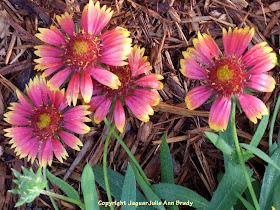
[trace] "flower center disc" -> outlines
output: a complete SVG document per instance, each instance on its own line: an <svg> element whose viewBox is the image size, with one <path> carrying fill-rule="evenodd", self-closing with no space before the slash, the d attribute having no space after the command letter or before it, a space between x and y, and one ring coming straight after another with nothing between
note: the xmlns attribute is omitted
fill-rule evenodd
<svg viewBox="0 0 280 210"><path fill-rule="evenodd" d="M134 80L132 79L131 78L131 71L129 67L127 66L119 67L115 67L111 66L110 69L110 71L116 75L119 79L121 83L121 86L117 89L115 90L108 87L102 85L104 92L110 97L123 96L127 94L131 88L132 85Z"/></svg>
<svg viewBox="0 0 280 210"><path fill-rule="evenodd" d="M57 109L53 107L46 106L36 111L36 112L31 119L30 122L31 127L33 128L34 136L39 138L43 138L45 139L53 136L60 126L62 121L62 117Z"/></svg>
<svg viewBox="0 0 280 210"><path fill-rule="evenodd" d="M219 94L225 95L238 94L242 92L246 84L247 78L247 76L245 68L246 67L241 64L241 61L231 57L224 57L219 60L216 61L213 66L210 67L207 71L208 82L211 87Z"/></svg>
<svg viewBox="0 0 280 210"><path fill-rule="evenodd" d="M81 33L67 40L65 45L63 47L65 50L65 57L67 61L68 65L72 66L77 71L83 70L87 67L91 67L94 63L96 63L102 52L101 47L101 42L97 37L93 37L92 35L84 33Z"/></svg>

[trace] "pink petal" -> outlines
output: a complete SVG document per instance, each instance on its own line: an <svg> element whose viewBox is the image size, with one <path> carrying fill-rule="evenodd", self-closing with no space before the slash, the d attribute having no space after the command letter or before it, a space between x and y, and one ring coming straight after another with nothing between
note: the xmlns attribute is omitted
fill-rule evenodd
<svg viewBox="0 0 280 210"><path fill-rule="evenodd" d="M16 90L16 93L20 103L26 110L30 110L32 113L33 107L29 104L32 104L30 100L29 103L24 96L18 91L20 90Z"/></svg>
<svg viewBox="0 0 280 210"><path fill-rule="evenodd" d="M97 95L99 96L94 96L92 97L90 102L89 103L90 107L91 106L89 110L91 111L95 111L106 98L104 95Z"/></svg>
<svg viewBox="0 0 280 210"><path fill-rule="evenodd" d="M160 100L158 95L153 92L153 91L141 88L142 89L138 88L135 88L137 89L133 89L131 92L136 96L147 103L152 106L156 106L159 102Z"/></svg>
<svg viewBox="0 0 280 210"><path fill-rule="evenodd" d="M53 75L49 81L50 85L54 87L55 88L60 87L66 80L69 76L72 71L72 69L68 67L64 69L59 71L55 74Z"/></svg>
<svg viewBox="0 0 280 210"><path fill-rule="evenodd" d="M114 119L116 126L117 129L122 133L123 133L123 131L125 123L125 114L124 109L122 103L118 98L116 101L116 102L114 110Z"/></svg>
<svg viewBox="0 0 280 210"><path fill-rule="evenodd" d="M271 54L264 59L265 60L260 61L249 70L249 73L252 74L259 74L269 71L274 68L277 62L277 58L275 53L269 53Z"/></svg>
<svg viewBox="0 0 280 210"><path fill-rule="evenodd" d="M45 70L42 75L44 77L46 77L52 74L56 71L62 67L62 65L58 65L51 67Z"/></svg>
<svg viewBox="0 0 280 210"><path fill-rule="evenodd" d="M61 162L63 162L63 159L67 159L66 158L68 155L64 147L61 143L57 138L53 138L52 144L53 146L53 151L57 159Z"/></svg>
<svg viewBox="0 0 280 210"><path fill-rule="evenodd" d="M85 124L79 120L65 120L63 126L66 129L75 133L80 134L85 134L89 132L90 130L90 128Z"/></svg>
<svg viewBox="0 0 280 210"><path fill-rule="evenodd" d="M160 80L164 78L160 75L156 74L149 74L147 75L146 75L135 81L134 84L137 85L141 86L155 89L159 90L163 88L163 84L158 80Z"/></svg>
<svg viewBox="0 0 280 210"><path fill-rule="evenodd" d="M128 95L124 97L124 99L127 105L136 117L140 120L144 122L148 122L149 120L149 115L151 115L153 114L153 110L150 106L150 105L145 103L145 102L138 100L138 98L134 96Z"/></svg>
<svg viewBox="0 0 280 210"><path fill-rule="evenodd" d="M238 99L242 108L249 120L256 124L257 123L257 119L261 119L262 117L263 116L268 114L267 108L263 102L259 99L254 96L245 93L238 95Z"/></svg>
<svg viewBox="0 0 280 210"><path fill-rule="evenodd" d="M74 73L71 79L70 79L66 93L66 97L69 105L70 105L72 101L74 106L76 105L79 92L79 81L80 77L79 72L74 72Z"/></svg>
<svg viewBox="0 0 280 210"><path fill-rule="evenodd" d="M64 119L64 120L79 119L80 119L80 117L90 114L92 112L90 112L86 110L90 107L87 105L77 105L79 106L72 107L65 112L63 113Z"/></svg>
<svg viewBox="0 0 280 210"><path fill-rule="evenodd" d="M26 135L32 136L33 132L33 128L27 127L11 127L13 128L8 128L3 130L8 133L5 134L5 136L21 140L22 139L26 136L28 136Z"/></svg>
<svg viewBox="0 0 280 210"><path fill-rule="evenodd" d="M58 89L54 90L50 90L49 89L48 94L50 101L50 102L54 107L58 108L59 111L61 111L68 105L67 102L64 92L65 91L61 91Z"/></svg>
<svg viewBox="0 0 280 210"><path fill-rule="evenodd" d="M92 96L93 88L92 79L88 72L87 71L83 71L82 73L80 85L81 94L85 103L89 103Z"/></svg>
<svg viewBox="0 0 280 210"><path fill-rule="evenodd" d="M208 85L202 85L204 86L199 86L194 88L187 93L185 100L186 104L188 109L192 110L197 108L207 101L213 93L213 92Z"/></svg>
<svg viewBox="0 0 280 210"><path fill-rule="evenodd" d="M34 113L34 110L30 110L25 108L24 106L19 103L13 102L15 103L11 103L9 104L13 106L9 107L9 109L13 111L14 114L16 114L24 116L29 116Z"/></svg>
<svg viewBox="0 0 280 210"><path fill-rule="evenodd" d="M38 63L34 68L34 70L44 70L48 68L53 67L62 66L60 65L64 64L64 60L62 58L50 57L41 57L43 58L34 59L35 62Z"/></svg>
<svg viewBox="0 0 280 210"><path fill-rule="evenodd" d="M49 44L51 44L57 46L61 46L64 41L65 41L65 37L64 36L55 26L51 26L50 29L45 28L41 28L37 29L42 33L38 33L37 32L36 37L45 42Z"/></svg>
<svg viewBox="0 0 280 210"><path fill-rule="evenodd" d="M99 1L98 1L94 4L92 0L90 0L88 4L85 7L82 14L82 29L88 33L92 33L94 36L99 34L101 31L107 24L110 20L112 16L113 13L109 7L106 11L106 5L104 5L101 9Z"/></svg>
<svg viewBox="0 0 280 210"><path fill-rule="evenodd" d="M219 130L224 131L227 127L229 119L231 107L231 97L223 97L217 96L217 97L213 103L209 114L209 124L210 128L214 130L219 131Z"/></svg>
<svg viewBox="0 0 280 210"><path fill-rule="evenodd" d="M83 146L82 142L77 137L72 134L69 133L65 131L60 130L59 132L58 130L58 134L63 141L71 148L79 151L80 150L79 146Z"/></svg>
<svg viewBox="0 0 280 210"><path fill-rule="evenodd" d="M47 139L43 141L39 150L39 152L38 157L40 166L46 167L47 162L50 167L52 162L53 157L52 146L52 141L49 139Z"/></svg>
<svg viewBox="0 0 280 210"><path fill-rule="evenodd" d="M134 77L138 76L142 74L151 70L152 70L152 67L149 62L147 62L147 56L143 57L145 50L144 48L141 48L136 45L133 48L132 52L129 54L128 58L128 62L131 72L131 76Z"/></svg>
<svg viewBox="0 0 280 210"><path fill-rule="evenodd" d="M74 23L72 19L68 13L66 12L67 13L63 14L60 16L57 15L56 17L57 21L64 31L71 37L73 37L73 36L75 32L75 28Z"/></svg>
<svg viewBox="0 0 280 210"><path fill-rule="evenodd" d="M263 92L271 92L275 89L275 85L276 83L273 77L269 75L265 74L259 74L255 75L251 75L249 82L248 81L247 86L253 89Z"/></svg>
<svg viewBox="0 0 280 210"><path fill-rule="evenodd" d="M33 52L35 53L34 54L40 57L58 57L62 55L63 53L63 51L59 48L47 45L38 45L40 46L35 46L33 47L37 50Z"/></svg>
<svg viewBox="0 0 280 210"><path fill-rule="evenodd" d="M248 46L254 34L254 28L250 29L249 27L245 27L247 28L242 29L244 28L237 29L239 28L235 28L233 32L231 28L230 27L228 33L224 28L223 31L223 40L225 55L235 55L237 59L238 58L240 57Z"/></svg>
<svg viewBox="0 0 280 210"><path fill-rule="evenodd" d="M266 46L267 44L266 42L262 42L258 44L253 46L253 47L248 50L242 58L242 62L246 65L249 66L253 66L257 64L263 60L268 58L267 57L271 55L271 52L274 50L270 47Z"/></svg>
<svg viewBox="0 0 280 210"><path fill-rule="evenodd" d="M11 125L20 126L24 126L29 125L29 119L23 116L16 114L13 113L13 111L9 111L11 112L8 112L4 114L5 118L4 118L6 122L10 123Z"/></svg>
<svg viewBox="0 0 280 210"><path fill-rule="evenodd" d="M108 31L104 33L99 37L102 41L102 54L100 58L100 62L108 65L117 66L122 66L126 64L127 63L123 61L127 59L127 58L130 53L131 49L131 44L132 40L129 37L130 32L126 29L120 27L116 27L115 29Z"/></svg>
<svg viewBox="0 0 280 210"><path fill-rule="evenodd" d="M207 78L207 74L205 70L198 64L189 52L185 51L186 52L183 52L184 59L181 59L180 62L181 68L180 70L182 74L186 77L191 79L195 79L202 80Z"/></svg>
<svg viewBox="0 0 280 210"><path fill-rule="evenodd" d="M110 105L111 107L112 99L113 98L106 98L98 107L95 112L94 117L94 122L98 124L105 118L109 111Z"/></svg>
<svg viewBox="0 0 280 210"><path fill-rule="evenodd" d="M33 139L29 139L26 143L22 145L21 150L20 158L21 158L25 157L31 153L35 153L36 151L36 154L37 154L40 142L38 139L34 138ZM34 149L35 151L33 151Z"/></svg>
<svg viewBox="0 0 280 210"><path fill-rule="evenodd" d="M90 69L90 73L94 79L101 83L102 84L109 87L113 89L118 89L118 88L121 84L118 77L116 75L109 71L101 67L97 66L95 67Z"/></svg>

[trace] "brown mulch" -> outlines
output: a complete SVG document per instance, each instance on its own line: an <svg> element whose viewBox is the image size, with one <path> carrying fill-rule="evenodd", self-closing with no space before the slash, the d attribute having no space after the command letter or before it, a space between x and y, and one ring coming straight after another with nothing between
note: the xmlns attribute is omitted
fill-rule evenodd
<svg viewBox="0 0 280 210"><path fill-rule="evenodd" d="M210 200L218 184L217 175L224 170L222 153L206 138L204 131L211 131L208 126L208 113L210 108L207 104L194 111L190 111L185 108L184 100L186 92L198 84L196 81L186 79L179 71L180 66L179 62L182 57L181 52L191 45L198 31L210 34L222 49L222 28L251 26L255 28L255 35L252 41L253 45L265 40L278 54L280 29L279 25L280 1L228 0L171 0L167 1L151 0L113 0L100 2L113 8L115 14L106 29L122 26L130 31L134 43L146 48L146 53L153 67L153 72L164 76L164 88L158 92L161 98L161 103L155 108L156 112L148 123L142 123L131 115L127 120L125 131L121 136L143 168L147 176L153 184L160 182L160 163L159 158L160 140L164 132L168 132L168 140L174 164L175 183L190 188ZM18 170L23 166L28 168L32 165L24 159L18 159L8 143L9 139L5 138L3 129L8 128L9 124L3 121L3 115L7 110L9 103L17 100L14 92L15 88L24 89L26 83L37 73L33 69L35 64L32 59L36 58L33 52L33 46L41 43L34 35L39 27L48 27L52 24L56 24L55 15L67 11L72 15L75 22L80 22L82 8L89 2L86 0L0 0L0 7L0 175L0 209L12 209L19 197L6 191L17 186L12 182L13 176L10 168ZM79 136L85 145L79 153L68 148L69 158L62 164L55 159L50 169L52 173L66 180L80 192L80 187L79 183L83 167L87 162L93 165L102 162L104 142L108 130L103 123L99 125L93 124L90 133ZM109 146L108 165L118 172L125 174L128 160L126 153L113 137ZM237 126L240 142L249 142L257 127L247 119L245 115L237 113ZM269 106L272 113L279 93L279 66L271 71L277 83L275 91L271 93L261 93L257 95ZM252 168L261 183L263 175L265 163L256 157L249 161L248 166ZM39 196L29 208L35 209L39 208L52 209L49 197ZM262 138L259 148L266 152L268 151L268 129ZM61 201L57 201L62 209L76 209L75 205ZM105 199L105 191L98 187L101 196ZM277 136L279 124L276 122L275 136ZM56 187L51 185L55 191L61 193ZM36 169L38 165L34 164L32 168ZM25 206L18 209L26 209Z"/></svg>

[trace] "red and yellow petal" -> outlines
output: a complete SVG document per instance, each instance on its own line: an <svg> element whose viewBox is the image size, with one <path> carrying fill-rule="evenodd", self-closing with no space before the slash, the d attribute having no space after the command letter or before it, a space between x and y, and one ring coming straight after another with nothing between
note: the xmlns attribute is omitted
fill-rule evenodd
<svg viewBox="0 0 280 210"><path fill-rule="evenodd" d="M111 8L106 9L106 5L104 5L101 9L99 1L98 1L94 4L92 0L89 0L89 2L84 8L82 15L82 29L86 32L94 35L98 35L107 24L110 20L112 16L113 12L112 10L111 12Z"/></svg>
<svg viewBox="0 0 280 210"><path fill-rule="evenodd" d="M80 82L80 77L79 72L74 72L74 73L72 77L69 82L66 92L66 97L69 105L70 105L72 101L74 106L75 106L77 102L79 92Z"/></svg>
<svg viewBox="0 0 280 210"><path fill-rule="evenodd" d="M68 67L64 69L59 71L55 74L53 75L49 81L49 84L55 88L57 88L61 86L69 76L72 71L73 70L69 67Z"/></svg>
<svg viewBox="0 0 280 210"><path fill-rule="evenodd" d="M59 132L58 130L58 134L59 136L70 148L80 151L80 150L79 146L83 146L83 143L80 141L81 140L72 134L65 131L60 130Z"/></svg>
<svg viewBox="0 0 280 210"><path fill-rule="evenodd" d="M145 104L141 101L136 99L138 98L137 97L130 95L124 96L125 102L129 108L135 116L136 117L140 120L144 122L148 122L149 120L149 115L153 115L153 111L150 105L149 104Z"/></svg>
<svg viewBox="0 0 280 210"><path fill-rule="evenodd" d="M72 132L79 134L85 134L89 132L90 131L90 127L89 127L85 124L83 122L82 123L80 119L76 119L72 120L65 119L63 126L66 129Z"/></svg>
<svg viewBox="0 0 280 210"><path fill-rule="evenodd" d="M102 95L96 95L98 96L93 96L90 101L89 103L90 107L89 111L90 110L91 111L95 111L106 98L106 96Z"/></svg>
<svg viewBox="0 0 280 210"><path fill-rule="evenodd" d="M270 54L266 56L263 60L258 60L260 61L249 70L250 75L251 74L260 74L269 71L275 67L277 63L277 57L275 53L270 53Z"/></svg>
<svg viewBox="0 0 280 210"><path fill-rule="evenodd" d="M114 119L116 126L117 130L118 129L122 134L124 130L123 131L125 124L125 114L123 106L121 101L119 100L121 99L117 99L115 104L114 113Z"/></svg>
<svg viewBox="0 0 280 210"><path fill-rule="evenodd" d="M163 84L158 80L162 80L164 77L158 74L150 74L146 75L135 81L134 84L137 85L141 86L155 89L159 90L163 88Z"/></svg>
<svg viewBox="0 0 280 210"><path fill-rule="evenodd" d="M59 48L47 45L41 45L37 46L34 46L35 49L34 54L40 57L58 57L62 55L63 53L64 52L60 49Z"/></svg>
<svg viewBox="0 0 280 210"><path fill-rule="evenodd" d="M182 52L184 59L181 59L180 62L181 68L180 70L183 75L188 78L192 79L196 79L200 80L205 79L207 78L207 74L205 70L198 64L189 52L186 51Z"/></svg>
<svg viewBox="0 0 280 210"><path fill-rule="evenodd" d="M87 71L83 71L82 74L81 78L80 85L81 94L85 103L89 103L92 96L93 90L93 86L92 79L90 75Z"/></svg>
<svg viewBox="0 0 280 210"><path fill-rule="evenodd" d="M65 37L64 36L55 26L51 26L50 29L44 28L39 28L40 33L37 33L35 36L41 40L49 44L51 44L57 46L61 46L64 41L65 41Z"/></svg>
<svg viewBox="0 0 280 210"><path fill-rule="evenodd" d="M144 56L145 49L143 48L141 48L136 45L135 45L132 50L128 57L128 64L130 68L131 72L131 77L135 77L140 75L153 69L152 68L152 67L148 61L146 56Z"/></svg>
<svg viewBox="0 0 280 210"><path fill-rule="evenodd" d="M251 121L255 124L257 123L257 119L261 119L262 117L263 116L268 114L267 108L263 102L261 100L254 96L245 93L238 95L238 99L240 103L242 109L246 115L249 119Z"/></svg>
<svg viewBox="0 0 280 210"><path fill-rule="evenodd" d="M112 102L112 98L106 98L98 107L95 112L94 117L94 121L97 125L98 124L105 118L108 113Z"/></svg>
<svg viewBox="0 0 280 210"><path fill-rule="evenodd" d="M47 163L50 167L51 166L53 158L52 144L52 140L51 139L47 139L43 141L39 150L38 156L39 164L40 166L45 167L46 167Z"/></svg>
<svg viewBox="0 0 280 210"><path fill-rule="evenodd" d="M29 119L23 116L18 114L14 114L13 111L11 111L4 114L5 119L4 117L4 120L10 124L18 126L24 126L29 125Z"/></svg>
<svg viewBox="0 0 280 210"><path fill-rule="evenodd" d="M99 62L109 65L116 66L122 66L127 64L128 63L123 60L126 60L131 51L131 47L132 39L127 37L129 37L130 33L128 30L121 27L115 27L117 28L111 30L104 33L99 37L102 42L102 54L100 58Z"/></svg>
<svg viewBox="0 0 280 210"><path fill-rule="evenodd" d="M185 100L186 105L188 109L193 110L197 108L207 101L213 93L213 92L209 87L208 85L202 85L204 86L199 86L194 88L187 93Z"/></svg>
<svg viewBox="0 0 280 210"><path fill-rule="evenodd" d="M131 91L132 93L133 94L150 105L153 106L157 106L160 101L160 99L158 95L151 90L141 88L140 90L140 88L136 88Z"/></svg>
<svg viewBox="0 0 280 210"><path fill-rule="evenodd" d="M200 31L199 33L198 31L198 38L193 39L193 44L195 48L196 51L201 58L204 62L206 64L210 64L212 59L212 57L218 57L219 55L219 50L213 38L206 34L201 35Z"/></svg>
<svg viewBox="0 0 280 210"><path fill-rule="evenodd" d="M34 70L40 70L38 71L44 70L48 68L60 66L64 64L64 60L62 58L52 57L41 57L43 58L34 59L34 62L38 63L34 68Z"/></svg>
<svg viewBox="0 0 280 210"><path fill-rule="evenodd" d="M209 114L209 125L211 129L218 131L224 131L227 127L229 119L231 107L231 97L223 97L217 96L217 97L213 103Z"/></svg>
<svg viewBox="0 0 280 210"><path fill-rule="evenodd" d="M97 66L95 67L90 69L90 73L93 78L102 84L111 88L112 89L118 89L119 86L121 86L121 84L118 77L116 75L109 71L101 67Z"/></svg>
<svg viewBox="0 0 280 210"><path fill-rule="evenodd" d="M231 27L227 32L226 29L223 29L223 39L224 49L225 55L235 55L236 58L239 58L243 53L252 39L252 38L254 34L254 28L251 28L251 29L248 27L244 28L236 28L232 31Z"/></svg>
<svg viewBox="0 0 280 210"><path fill-rule="evenodd" d="M247 86L253 89L263 92L272 92L275 88L276 81L275 80L272 76L265 74L259 74L255 75L251 75L250 78L249 83L248 81Z"/></svg>
<svg viewBox="0 0 280 210"><path fill-rule="evenodd" d="M253 66L266 59L268 59L267 58L273 50L271 47L267 46L267 44L266 42L262 42L260 43L255 45L246 52L242 58L241 58L243 63L247 65L245 66Z"/></svg>
<svg viewBox="0 0 280 210"><path fill-rule="evenodd" d="M57 138L54 138L53 137L52 142L53 151L57 159L62 163L63 161L63 159L67 159L68 155L68 154L64 147L61 143Z"/></svg>
<svg viewBox="0 0 280 210"><path fill-rule="evenodd" d="M73 37L73 36L75 32L75 26L73 21L70 15L66 12L67 13L60 15L62 16L57 15L56 17L57 21L64 31L71 37Z"/></svg>

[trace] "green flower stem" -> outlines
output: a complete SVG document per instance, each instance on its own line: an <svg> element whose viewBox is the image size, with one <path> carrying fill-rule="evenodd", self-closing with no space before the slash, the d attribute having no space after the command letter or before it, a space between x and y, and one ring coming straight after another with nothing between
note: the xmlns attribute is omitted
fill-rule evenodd
<svg viewBox="0 0 280 210"><path fill-rule="evenodd" d="M43 190L42 189L41 194L42 194L46 195L50 197L58 198L58 199L73 203L79 206L84 209L85 209L85 205L82 202L68 197L55 193Z"/></svg>
<svg viewBox="0 0 280 210"><path fill-rule="evenodd" d="M55 210L59 210L59 209L54 199L52 198L54 197L50 197L51 202ZM43 169L43 173L44 181L47 181L47 177L46 173L47 167L46 165ZM47 189L45 190L50 191L49 185L47 183L46 188Z"/></svg>
<svg viewBox="0 0 280 210"><path fill-rule="evenodd" d="M272 153L272 141L273 131L277 115L280 103L280 94L279 94L274 110L273 115L271 120L271 124L269 132L269 154L271 157Z"/></svg>
<svg viewBox="0 0 280 210"><path fill-rule="evenodd" d="M114 130L113 129L113 134L124 149L129 157L133 162L141 175L146 183L147 183L148 186L152 186L151 185L149 181L141 167L137 161L134 156L124 142ZM104 121L106 125L110 130L111 128L111 126L107 119L108 118L104 118Z"/></svg>
<svg viewBox="0 0 280 210"><path fill-rule="evenodd" d="M103 167L104 179L106 191L109 203L113 203L111 195L109 183L107 169L107 154L109 142L111 136L113 131L114 131L115 127L115 125L114 125L110 128L111 127L107 127L110 129L108 134L107 135L105 142L103 156ZM109 206L111 210L115 209L114 208L113 205L111 205Z"/></svg>
<svg viewBox="0 0 280 210"><path fill-rule="evenodd" d="M248 187L250 193L254 204L256 209L256 210L260 210L259 204L257 199L249 176L246 168L244 159L243 158L243 154L242 154L238 139L236 130L235 119L235 102L232 102L232 108L231 112L232 116L232 120L231 125L233 138L235 145L238 157L239 160L245 177Z"/></svg>

